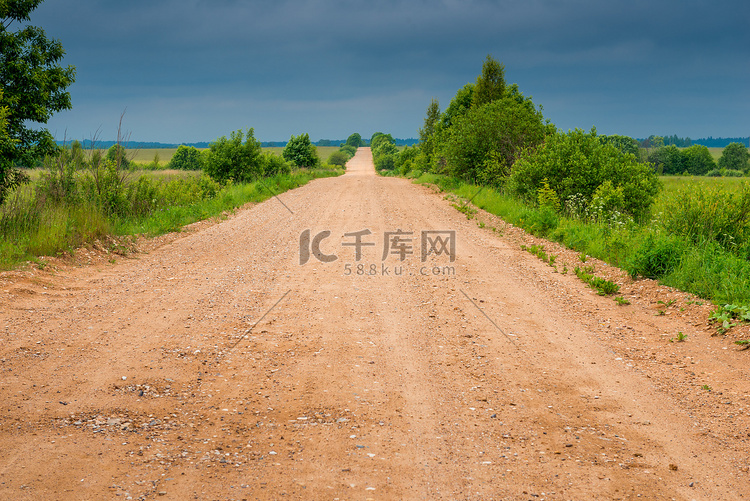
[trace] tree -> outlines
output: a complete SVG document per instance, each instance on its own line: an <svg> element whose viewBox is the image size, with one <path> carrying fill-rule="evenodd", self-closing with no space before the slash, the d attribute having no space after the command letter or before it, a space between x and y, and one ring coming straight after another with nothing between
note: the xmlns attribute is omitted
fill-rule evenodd
<svg viewBox="0 0 750 501"><path fill-rule="evenodd" d="M657 149L649 156L649 161L655 165L657 172L661 172L663 174L682 174L685 170L685 159L683 153L677 146L670 144L670 145Z"/></svg>
<svg viewBox="0 0 750 501"><path fill-rule="evenodd" d="M199 150L192 146L180 145L172 157L168 165L168 169L185 170L202 170L203 166L203 159Z"/></svg>
<svg viewBox="0 0 750 501"><path fill-rule="evenodd" d="M351 146L355 148L359 148L362 144L362 138L360 134L358 133L352 133L347 139L345 144Z"/></svg>
<svg viewBox="0 0 750 501"><path fill-rule="evenodd" d="M419 129L420 143L420 147L424 160L425 164L429 165L431 163L434 147L434 135L438 126L441 115L438 100L433 98L429 106L428 105L426 116L424 120L424 127Z"/></svg>
<svg viewBox="0 0 750 501"><path fill-rule="evenodd" d="M316 148L311 142L308 133L297 136L292 136L282 152L283 158L292 164L297 167L314 167L318 165L319 161Z"/></svg>
<svg viewBox="0 0 750 501"><path fill-rule="evenodd" d="M1 205L7 192L28 180L27 176L18 170L13 168L12 160L4 153L13 149L15 141L9 136L7 128L7 124L8 106L0 106L0 205ZM2 91L0 88L0 102L2 102Z"/></svg>
<svg viewBox="0 0 750 501"><path fill-rule="evenodd" d="M664 138L660 136L652 135L646 140L646 148L656 148L656 149L664 147L665 143L664 142Z"/></svg>
<svg viewBox="0 0 750 501"><path fill-rule="evenodd" d="M47 129L34 130L30 127L35 123L46 124L53 113L71 108L70 94L64 90L74 82L75 67L62 68L59 64L65 54L60 41L47 39L43 29L29 25L15 32L8 30L12 25L30 20L30 14L43 0L5 0L0 3L0 86L3 90L0 108L7 108L7 141L2 144L0 168L0 204L8 190L23 181L24 176L13 167L18 164L32 164L34 160L54 152L56 146L52 136Z"/></svg>
<svg viewBox="0 0 750 501"><path fill-rule="evenodd" d="M505 78L504 74L505 70L504 66L489 55L488 54L482 68L482 74L478 77L474 88L473 101L472 105L476 107L488 104L498 99L502 98L505 92Z"/></svg>
<svg viewBox="0 0 750 501"><path fill-rule="evenodd" d="M446 128L450 127L455 119L459 116L464 114L471 107L474 93L475 85L471 83L467 83L465 86L458 90L441 117L440 125L442 128Z"/></svg>
<svg viewBox="0 0 750 501"><path fill-rule="evenodd" d="M245 134L242 130L232 132L228 140L224 135L211 144L205 159L204 170L210 177L219 182L233 181L238 182L246 182L262 177L264 167L261 155L261 143L254 138L254 129L251 128L247 130L245 141L243 145Z"/></svg>
<svg viewBox="0 0 750 501"><path fill-rule="evenodd" d="M746 171L748 168L748 161L750 158L750 154L744 144L736 142L733 142L726 146L723 151L718 163L719 168L729 170L735 170Z"/></svg>
<svg viewBox="0 0 750 501"><path fill-rule="evenodd" d="M507 96L486 105L472 108L456 119L451 127L437 133L437 145L434 155L438 163L444 163L448 174L473 181L489 184L500 184L510 173L511 167L524 149L533 147L541 143L555 128L546 122L540 110L536 109L530 99L518 102L518 96Z"/></svg>
<svg viewBox="0 0 750 501"><path fill-rule="evenodd" d="M684 162L684 166L688 173L692 175L701 176L716 168L716 164L707 147L703 145L699 145L695 144L683 150L682 151Z"/></svg>

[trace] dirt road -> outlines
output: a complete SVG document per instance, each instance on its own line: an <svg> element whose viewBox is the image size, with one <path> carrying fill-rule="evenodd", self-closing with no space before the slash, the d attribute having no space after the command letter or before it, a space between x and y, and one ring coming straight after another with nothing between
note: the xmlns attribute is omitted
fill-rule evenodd
<svg viewBox="0 0 750 501"><path fill-rule="evenodd" d="M343 177L317 180L155 249L110 263L3 276L0 288L0 499L532 499L738 499L750 497L750 394L747 354L720 337L711 337L698 319L704 312L688 295L618 278L631 305L623 307L585 287L572 273L562 274L520 249L522 233L487 216L485 229L453 208L441 195L405 180L375 176L369 149L360 149ZM576 254L559 251L558 267L578 265ZM680 331L688 336L685 342L670 342ZM599 263L597 272L612 272Z"/></svg>

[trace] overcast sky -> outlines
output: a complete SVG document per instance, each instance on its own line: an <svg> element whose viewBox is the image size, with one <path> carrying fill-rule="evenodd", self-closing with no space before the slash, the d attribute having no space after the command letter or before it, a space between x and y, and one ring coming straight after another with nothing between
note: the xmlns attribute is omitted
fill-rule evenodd
<svg viewBox="0 0 750 501"><path fill-rule="evenodd" d="M87 139L98 131L102 139L114 139L120 115L125 111L123 123L132 140L170 142L210 141L240 128L253 127L258 140L279 141L306 132L314 139L343 139L355 131L366 137L379 130L400 138L416 137L430 99L436 97L444 110L459 88L476 78L487 53L506 65L506 79L544 108L544 115L562 130L595 126L600 133L646 137L651 134L703 137L750 136L750 3L746 0L613 0L162 0L48 0L32 13L32 22L63 43L66 53L64 64L76 66L77 80L70 88L74 109L56 114L47 126L59 138Z"/></svg>

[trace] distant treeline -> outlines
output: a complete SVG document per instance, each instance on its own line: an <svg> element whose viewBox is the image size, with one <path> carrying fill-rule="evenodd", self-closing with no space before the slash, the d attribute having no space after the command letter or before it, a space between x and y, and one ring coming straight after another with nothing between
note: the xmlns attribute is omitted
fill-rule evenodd
<svg viewBox="0 0 750 501"><path fill-rule="evenodd" d="M210 142L180 143L143 142L141 141L126 141L122 143L126 148L133 149L161 149L176 148L181 145L192 146L200 149L204 149L209 147ZM87 139L79 142L85 150L94 149L108 149L117 144L117 141L94 141ZM56 141L58 145L69 144L73 142L71 139L66 141Z"/></svg>
<svg viewBox="0 0 750 501"><path fill-rule="evenodd" d="M688 137L682 138L675 135L671 136L653 136L643 139L639 138L635 139L639 142L640 147L646 148L655 147L652 143L654 138L659 138L663 139L663 146L667 146L672 145L682 148L694 145L702 145L708 147L719 147L723 148L732 143L743 143L746 147L750 147L750 137L720 138L715 138L711 136L707 138L701 138L693 140Z"/></svg>
<svg viewBox="0 0 750 501"><path fill-rule="evenodd" d="M130 149L161 149L176 148L181 145L190 146L200 149L208 149L211 142L179 143L145 142L141 141L128 141L123 146ZM339 146L346 143L347 139L338 140L322 139L314 143L317 146ZM404 139L394 138L396 146L412 146L418 143L419 139L411 138ZM93 147L100 149L108 149L118 143L115 141L95 141ZM270 141L261 143L261 147L285 147L289 141ZM81 142L82 147L87 150L92 148L92 141L87 139ZM364 146L369 146L369 140L363 140ZM57 141L57 145L63 145L63 141ZM66 141L67 145L73 141Z"/></svg>

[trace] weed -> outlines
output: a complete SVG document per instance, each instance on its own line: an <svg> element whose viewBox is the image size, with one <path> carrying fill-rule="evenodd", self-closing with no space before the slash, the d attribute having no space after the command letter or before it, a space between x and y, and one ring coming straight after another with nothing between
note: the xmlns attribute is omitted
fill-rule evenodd
<svg viewBox="0 0 750 501"><path fill-rule="evenodd" d="M655 315L656 316L664 316L666 312L664 311L666 310L659 309Z"/></svg>
<svg viewBox="0 0 750 501"><path fill-rule="evenodd" d="M709 385L705 384L701 386L701 390L702 389L706 391L712 391L712 389Z"/></svg>
<svg viewBox="0 0 750 501"><path fill-rule="evenodd" d="M589 257L585 254L587 253L582 253L579 255L579 259L581 263L586 263L586 262L588 258Z"/></svg>
<svg viewBox="0 0 750 501"><path fill-rule="evenodd" d="M630 301L626 299L622 296L617 296L613 299L618 303L618 305L622 306L626 305L630 305Z"/></svg>
<svg viewBox="0 0 750 501"><path fill-rule="evenodd" d="M481 221L478 222L478 227L481 228L485 228L485 223Z"/></svg>
<svg viewBox="0 0 750 501"><path fill-rule="evenodd" d="M683 333L684 332L679 331L676 337L677 338L670 338L669 341L672 342L684 342L687 338L688 336Z"/></svg>
<svg viewBox="0 0 750 501"><path fill-rule="evenodd" d="M661 300L657 301L657 304L661 304L668 308L676 302L676 300L672 299L666 302L665 302Z"/></svg>
<svg viewBox="0 0 750 501"><path fill-rule="evenodd" d="M592 288L596 290L599 295L603 296L612 295L619 291L620 286L613 282L594 275L594 266L587 266L582 269L578 267L575 267L574 271L580 280L587 284Z"/></svg>
<svg viewBox="0 0 750 501"><path fill-rule="evenodd" d="M568 273L568 269L567 264L564 264L563 269L561 273L564 275L566 275Z"/></svg>
<svg viewBox="0 0 750 501"><path fill-rule="evenodd" d="M723 334L733 327L744 321L750 321L750 308L747 306L743 306L732 304L726 304L713 311L709 318L709 322L718 322L718 327L717 328L718 332Z"/></svg>
<svg viewBox="0 0 750 501"><path fill-rule="evenodd" d="M746 349L750 348L750 340L739 340L734 343L742 347L742 350L746 350Z"/></svg>

